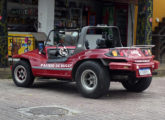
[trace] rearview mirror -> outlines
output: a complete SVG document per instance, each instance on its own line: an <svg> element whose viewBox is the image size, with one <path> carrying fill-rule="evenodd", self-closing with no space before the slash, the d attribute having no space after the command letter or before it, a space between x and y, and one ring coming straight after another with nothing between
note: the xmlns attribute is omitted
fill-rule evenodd
<svg viewBox="0 0 165 120"><path fill-rule="evenodd" d="M78 32L74 32L70 35L73 37L77 37L78 36Z"/></svg>
<svg viewBox="0 0 165 120"><path fill-rule="evenodd" d="M61 34L65 34L65 31L61 31L60 29L59 33Z"/></svg>

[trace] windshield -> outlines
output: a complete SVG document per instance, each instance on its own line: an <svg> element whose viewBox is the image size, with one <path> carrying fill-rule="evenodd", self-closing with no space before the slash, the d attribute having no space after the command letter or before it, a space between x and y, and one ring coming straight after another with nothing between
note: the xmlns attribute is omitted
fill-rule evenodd
<svg viewBox="0 0 165 120"><path fill-rule="evenodd" d="M57 30L59 31L55 31L54 36L55 45L56 44L61 43L66 46L76 46L77 44L78 38L79 36L78 31L74 30L76 31L72 30L68 31L70 30L65 31L67 30Z"/></svg>
<svg viewBox="0 0 165 120"><path fill-rule="evenodd" d="M120 35L118 29L115 27L102 27L104 28L98 27L100 28L92 28L88 29L85 42L85 45L87 49L100 49L107 48L122 47L121 41L120 39Z"/></svg>

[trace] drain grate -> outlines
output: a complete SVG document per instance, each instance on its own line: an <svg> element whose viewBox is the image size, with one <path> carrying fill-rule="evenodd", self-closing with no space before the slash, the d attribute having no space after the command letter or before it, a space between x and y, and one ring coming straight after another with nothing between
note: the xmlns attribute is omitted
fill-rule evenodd
<svg viewBox="0 0 165 120"><path fill-rule="evenodd" d="M17 110L21 113L29 116L37 116L42 117L46 116L44 117L51 116L61 116L70 115L74 115L78 113L79 113L79 112L71 110L66 108L55 106L42 106L38 107L24 108L22 108Z"/></svg>

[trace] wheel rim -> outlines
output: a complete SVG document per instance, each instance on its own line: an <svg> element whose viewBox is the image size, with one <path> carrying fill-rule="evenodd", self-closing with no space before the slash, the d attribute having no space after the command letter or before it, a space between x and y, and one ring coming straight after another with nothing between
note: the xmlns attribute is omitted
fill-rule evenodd
<svg viewBox="0 0 165 120"><path fill-rule="evenodd" d="M24 66L20 65L16 67L14 71L15 80L19 83L22 83L26 81L27 76L27 72Z"/></svg>
<svg viewBox="0 0 165 120"><path fill-rule="evenodd" d="M97 86L98 82L98 80L97 76L94 71L90 70L86 70L82 73L81 77L81 81L82 85L86 90L90 90L90 91L94 90Z"/></svg>

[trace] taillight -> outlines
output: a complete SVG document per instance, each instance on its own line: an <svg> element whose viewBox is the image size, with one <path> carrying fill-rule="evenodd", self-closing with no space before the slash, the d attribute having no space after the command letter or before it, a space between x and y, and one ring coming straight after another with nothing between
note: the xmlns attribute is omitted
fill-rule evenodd
<svg viewBox="0 0 165 120"><path fill-rule="evenodd" d="M124 51L118 50L110 50L110 52L105 54L106 56L111 57L124 57L126 55L122 52Z"/></svg>
<svg viewBox="0 0 165 120"><path fill-rule="evenodd" d="M124 56L125 56L123 52L123 51L118 52L121 54L119 55L123 57Z"/></svg>
<svg viewBox="0 0 165 120"><path fill-rule="evenodd" d="M145 50L145 55L148 56L149 55L148 50Z"/></svg>
<svg viewBox="0 0 165 120"><path fill-rule="evenodd" d="M152 56L152 54L151 49L142 49L143 54L146 56Z"/></svg>
<svg viewBox="0 0 165 120"><path fill-rule="evenodd" d="M148 49L148 52L151 57L152 54L151 49Z"/></svg>
<svg viewBox="0 0 165 120"><path fill-rule="evenodd" d="M116 57L117 55L118 57L118 53L117 50L112 50L112 55Z"/></svg>

